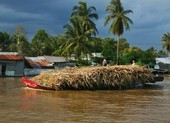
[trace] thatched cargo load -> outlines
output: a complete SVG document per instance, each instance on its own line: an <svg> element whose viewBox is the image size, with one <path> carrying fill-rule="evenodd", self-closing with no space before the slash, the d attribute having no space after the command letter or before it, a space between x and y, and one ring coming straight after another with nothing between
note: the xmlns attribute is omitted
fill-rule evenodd
<svg viewBox="0 0 170 123"><path fill-rule="evenodd" d="M129 66L131 65L127 66L109 66L103 67L105 66L99 67L86 67L80 68L76 67L72 68L65 68L61 70L57 70L45 72L40 74L41 75L36 76L31 79L32 80L38 83L43 83L52 88L56 90L89 90L110 89L123 89L136 88L137 86L141 86L152 81L153 74L152 73L151 69L145 67L133 66Z"/></svg>

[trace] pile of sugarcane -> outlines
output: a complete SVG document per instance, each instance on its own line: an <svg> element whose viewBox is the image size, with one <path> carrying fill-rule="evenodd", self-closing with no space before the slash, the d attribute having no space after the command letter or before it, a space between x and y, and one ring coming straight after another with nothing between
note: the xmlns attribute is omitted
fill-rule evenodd
<svg viewBox="0 0 170 123"><path fill-rule="evenodd" d="M52 88L56 90L88 90L117 89L124 89L135 88L140 85L141 86L151 81L153 76L151 69L144 67L128 65L129 66L109 66L91 67L87 67L77 68L79 67L66 68L59 70L55 70L42 73L40 75L36 76L31 79L32 80L38 83L43 83Z"/></svg>

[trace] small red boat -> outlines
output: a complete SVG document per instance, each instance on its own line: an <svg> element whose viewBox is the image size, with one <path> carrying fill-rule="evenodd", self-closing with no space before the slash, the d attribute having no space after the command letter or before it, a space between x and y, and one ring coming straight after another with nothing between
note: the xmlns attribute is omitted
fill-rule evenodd
<svg viewBox="0 0 170 123"><path fill-rule="evenodd" d="M55 90L51 87L45 86L44 84L40 84L30 80L24 77L20 80L26 85L26 86L32 88L37 89L50 90Z"/></svg>

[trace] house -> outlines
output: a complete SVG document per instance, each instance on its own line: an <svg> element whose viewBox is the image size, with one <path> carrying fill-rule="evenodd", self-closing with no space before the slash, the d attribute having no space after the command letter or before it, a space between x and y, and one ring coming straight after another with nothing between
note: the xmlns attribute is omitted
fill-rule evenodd
<svg viewBox="0 0 170 123"><path fill-rule="evenodd" d="M68 66L71 67L75 66L75 63L74 62L70 62L65 59L64 57L52 56L40 56L36 57L25 57L26 67L29 68L34 68L49 69L54 69Z"/></svg>
<svg viewBox="0 0 170 123"><path fill-rule="evenodd" d="M92 53L92 57L94 57L103 58L103 57L102 53Z"/></svg>
<svg viewBox="0 0 170 123"><path fill-rule="evenodd" d="M45 59L46 60L52 64L53 64L55 70L56 69L66 67L66 66L73 67L75 66L75 62L71 62L66 60L66 58L58 56L43 56Z"/></svg>
<svg viewBox="0 0 170 123"><path fill-rule="evenodd" d="M24 74L27 75L37 75L44 71L46 71L56 69L62 68L68 66L72 67L75 66L75 63L71 62L67 62L65 58L64 57L48 56L40 56L36 57L24 57L25 61L25 67Z"/></svg>
<svg viewBox="0 0 170 123"><path fill-rule="evenodd" d="M38 56L40 57L24 57L25 63L24 75L27 76L33 75L37 75L41 73L43 71L49 70L50 69L54 69L54 67L51 62L50 62L44 59L46 58L42 57Z"/></svg>
<svg viewBox="0 0 170 123"><path fill-rule="evenodd" d="M23 56L21 56L16 52L0 52L0 76L23 76L24 72L24 61L22 57Z"/></svg>
<svg viewBox="0 0 170 123"><path fill-rule="evenodd" d="M168 72L170 69L170 57L162 57L160 58L156 58L155 61L156 59L156 64L155 69L158 68L161 70L166 71L164 72Z"/></svg>
<svg viewBox="0 0 170 123"><path fill-rule="evenodd" d="M47 61L43 56L40 56L36 57L24 57L25 61L25 64L26 68L32 68L39 69L37 68L46 69L54 68L51 62Z"/></svg>

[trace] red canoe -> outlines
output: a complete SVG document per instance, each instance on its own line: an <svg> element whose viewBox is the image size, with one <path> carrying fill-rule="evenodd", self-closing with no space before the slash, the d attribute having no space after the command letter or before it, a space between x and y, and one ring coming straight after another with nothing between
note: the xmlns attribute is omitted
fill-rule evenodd
<svg viewBox="0 0 170 123"><path fill-rule="evenodd" d="M23 77L21 80L26 86L32 88L37 89L50 90L55 90L53 88L45 86L46 85L40 84L39 84L35 82Z"/></svg>

